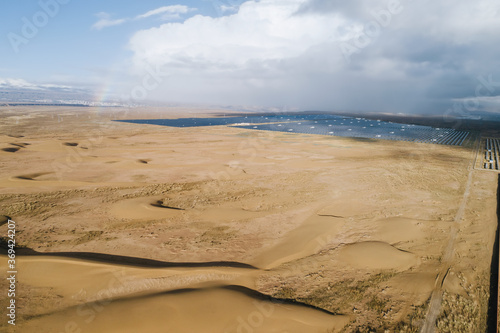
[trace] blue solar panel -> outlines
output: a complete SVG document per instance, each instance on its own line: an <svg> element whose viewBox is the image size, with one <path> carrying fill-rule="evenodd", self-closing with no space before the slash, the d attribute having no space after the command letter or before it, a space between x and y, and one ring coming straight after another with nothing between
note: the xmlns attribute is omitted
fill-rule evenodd
<svg viewBox="0 0 500 333"><path fill-rule="evenodd" d="M147 119L125 120L117 120L117 121L141 124L152 124L173 127L194 127L211 126L228 125L242 123L260 124L274 122L283 122L301 120L328 119L332 117L336 117L341 118L341 117L330 115L276 115L262 116L257 116L228 117L206 118L190 118L168 119Z"/></svg>
<svg viewBox="0 0 500 333"><path fill-rule="evenodd" d="M416 125L395 123L359 118L331 115L294 114L292 115L254 115L238 117L203 118L160 119L132 120L120 120L118 121L142 124L151 124L175 127L185 127L218 126L222 125L248 129L308 134L377 139L404 141L461 146L471 133L467 131Z"/></svg>
<svg viewBox="0 0 500 333"><path fill-rule="evenodd" d="M295 122L276 124L268 124L237 126L236 127L249 129L311 134L363 138L391 140L417 142L460 146L470 135L470 131L461 131L450 129L435 128L426 126L398 124L385 122L362 119L354 119L354 121L344 118L339 120L337 119L310 121Z"/></svg>

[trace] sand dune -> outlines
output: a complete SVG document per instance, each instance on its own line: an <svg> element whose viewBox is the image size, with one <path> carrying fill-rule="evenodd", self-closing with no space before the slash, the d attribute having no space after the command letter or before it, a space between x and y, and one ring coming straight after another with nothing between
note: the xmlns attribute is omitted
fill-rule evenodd
<svg viewBox="0 0 500 333"><path fill-rule="evenodd" d="M123 200L113 205L110 210L111 214L119 218L128 219L156 219L171 218L183 216L188 216L197 220L221 223L250 219L265 216L268 212L258 212L246 210L228 205L227 207L221 206L217 208L210 208L206 209L193 207L193 202L176 198L170 198L168 195L163 197L145 197Z"/></svg>
<svg viewBox="0 0 500 333"><path fill-rule="evenodd" d="M387 283L387 288L394 289L394 294L403 295L404 298L410 295L413 300L413 304L418 305L422 304L427 301L435 285L437 274L431 272L427 273L417 272L405 272L393 278Z"/></svg>
<svg viewBox="0 0 500 333"><path fill-rule="evenodd" d="M199 218L206 221L217 222L230 222L238 220L243 220L255 218L265 216L268 212L258 212L241 209L237 208L229 207L221 207L214 209L206 209L202 211L198 212Z"/></svg>
<svg viewBox="0 0 500 333"><path fill-rule="evenodd" d="M111 214L119 218L126 219L160 219L179 216L183 213L181 209L171 209L167 207L162 207L158 203L163 198L159 197L142 197L131 199L123 200L113 205L110 211Z"/></svg>
<svg viewBox="0 0 500 333"><path fill-rule="evenodd" d="M46 140L44 141L40 141L32 142L30 147L29 148L30 151L38 152L42 152L63 153L67 151L68 147L65 147L61 141L55 140Z"/></svg>
<svg viewBox="0 0 500 333"><path fill-rule="evenodd" d="M252 290L257 271L240 268L148 268L102 263L93 261L49 256L23 256L18 258L18 283L36 288L52 288L52 292L62 297L56 310L47 304L45 314L20 325L23 332L51 332L64 331L68 322L74 323L86 332L283 332L310 332L343 327L350 319L346 316L334 315L305 305L272 299ZM1 255L2 263L6 263L6 257ZM1 269L7 268L2 264Z"/></svg>
<svg viewBox="0 0 500 333"><path fill-rule="evenodd" d="M369 241L365 242L355 243L346 245L339 250L339 259L348 265L356 268L373 269L391 269L403 271L408 269L413 266L418 265L419 261L418 257L411 253L402 251L384 242Z"/></svg>
<svg viewBox="0 0 500 333"><path fill-rule="evenodd" d="M25 148L25 147L30 145L30 143L29 143L23 142L25 143L8 143L12 146L18 147L21 148Z"/></svg>
<svg viewBox="0 0 500 333"><path fill-rule="evenodd" d="M95 300L120 297L132 294L157 292L176 289L192 287L209 284L238 284L253 288L252 276L256 274L255 270L244 268L220 267L215 266L199 267L185 267L181 264L176 267L158 267L154 268L106 263L59 256L21 256L18 261L19 271L18 278L20 283L27 284L33 287L47 288L51 287L69 303L74 302L74 296L84 290L87 299ZM6 256L1 256L4 262L7 262Z"/></svg>
<svg viewBox="0 0 500 333"><path fill-rule="evenodd" d="M376 239L392 244L417 240L425 236L423 221L414 220L402 217L392 217L394 218L383 219L376 222L378 229L375 235Z"/></svg>
<svg viewBox="0 0 500 333"><path fill-rule="evenodd" d="M5 147L7 148L2 148L2 151L10 153L14 153L20 150L22 148L18 147Z"/></svg>
<svg viewBox="0 0 500 333"><path fill-rule="evenodd" d="M44 188L74 187L87 186L92 185L92 183L76 181L69 181L47 180L39 180L27 178L23 178L11 177L13 178L0 179L0 188L9 188L13 187L20 188L31 188L35 187ZM20 176L23 177L23 175Z"/></svg>
<svg viewBox="0 0 500 333"><path fill-rule="evenodd" d="M344 223L343 219L339 219L328 216L319 216L315 214L307 219L302 225L286 234L280 242L274 246L264 250L264 252L257 256L252 263L257 266L262 268L269 269L280 265L286 262L302 258L319 252L322 248L322 239L331 239L337 234Z"/></svg>
<svg viewBox="0 0 500 333"><path fill-rule="evenodd" d="M35 173L22 175L16 176L13 178L24 180L38 180L36 179L42 176L53 174L53 172L38 172L40 173Z"/></svg>
<svg viewBox="0 0 500 333"><path fill-rule="evenodd" d="M273 302L265 298L258 298L253 295L242 292L240 288L206 288L197 290L184 290L147 296L116 300L112 302L83 304L57 313L32 320L20 328L27 332L55 332L64 331L68 324L75 329L81 329L87 332L121 332L163 332L190 333L194 332L215 333L256 333L287 332L292 333L319 332L343 327L350 319L346 316L332 315L321 311L299 305Z"/></svg>
<svg viewBox="0 0 500 333"><path fill-rule="evenodd" d="M54 259L59 258L65 260L70 260L74 259L88 261L95 263L109 264L123 266L130 266L142 268L202 268L225 267L232 268L257 269L257 267L244 263L233 261L216 261L194 262L179 262L181 261L170 262L144 258L142 257L137 257L91 252L40 252L27 248L21 248L17 252L25 258L37 258L40 260L44 258L55 257Z"/></svg>
<svg viewBox="0 0 500 333"><path fill-rule="evenodd" d="M324 207L318 211L318 215L330 216L345 217L345 218L353 216L365 214L374 210L374 207L365 202L362 203L354 198L351 200L342 200Z"/></svg>
<svg viewBox="0 0 500 333"><path fill-rule="evenodd" d="M0 117L2 132L12 136L0 135L0 223L2 235L7 236L6 215L16 221L17 242L38 252L18 248L18 332L29 332L209 332L226 333L285 332L318 333L345 332L376 330L398 331L402 327L418 332L439 272L448 272L442 289L459 296L480 312L486 313L489 270L496 226L497 174L473 172L472 188L463 213L463 223L455 228L456 243L450 260L442 261L469 174L470 149L399 142L274 133L226 127L177 128L113 122L109 119L151 119L182 116L214 116L208 111L180 109L65 108L60 107L3 107ZM276 298L294 299L330 311L326 312L298 303L276 303ZM0 269L6 272L6 257L0 255ZM442 304L460 305L450 298ZM4 296L0 301L3 308L9 300ZM0 331L6 331L7 323L2 321ZM7 291L5 278L0 287Z"/></svg>

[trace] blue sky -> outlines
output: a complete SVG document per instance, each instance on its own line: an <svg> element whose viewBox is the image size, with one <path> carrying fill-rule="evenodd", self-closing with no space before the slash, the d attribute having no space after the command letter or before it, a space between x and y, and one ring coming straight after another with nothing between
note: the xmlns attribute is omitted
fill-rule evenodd
<svg viewBox="0 0 500 333"><path fill-rule="evenodd" d="M93 90L98 100L104 97L136 102L147 100L174 102L269 106L302 109L343 110L418 113L450 113L461 116L484 110L498 112L500 104L500 2L496 0L420 0L252 0L130 1L25 0L2 2L0 15L0 87L46 87L50 85L60 85ZM38 22L38 32L26 34L26 21L30 24ZM58 5L57 13L49 16L43 4Z"/></svg>
<svg viewBox="0 0 500 333"><path fill-rule="evenodd" d="M14 51L8 37L8 33L14 33L22 37L23 16L33 23L33 16L43 10L40 1L27 0L25 1L4 1L1 6L0 17L0 35L4 36L0 41L1 54L0 77L13 77L38 82L82 83L87 84L94 83L94 76L100 76L102 72L125 64L132 53L127 46L128 41L136 31L157 26L166 22L159 15L140 20L130 21L120 25L97 30L91 27L99 20L98 13L108 13L111 19L133 18L148 11L167 6L176 5L180 2L155 0L142 1L124 0L101 1L93 0L80 1L72 0L65 4L47 0L42 2L46 4L57 4L59 9L56 15L50 19L28 43L19 45L19 52ZM168 21L181 21L190 16L198 14L216 16L222 14L213 1L182 1L183 5L195 9L177 19L169 19Z"/></svg>

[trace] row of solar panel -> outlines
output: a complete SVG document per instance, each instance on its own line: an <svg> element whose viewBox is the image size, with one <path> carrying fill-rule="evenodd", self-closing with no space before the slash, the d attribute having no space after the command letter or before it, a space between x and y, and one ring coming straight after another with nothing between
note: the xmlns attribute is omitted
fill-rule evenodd
<svg viewBox="0 0 500 333"><path fill-rule="evenodd" d="M309 134L380 139L406 141L461 146L470 135L470 132L451 129L443 129L417 125L393 123L383 121L332 115L313 115L295 114L293 115L280 115L204 118L156 119L120 120L121 121L142 124L153 124L174 127L190 127L232 125L241 128Z"/></svg>
<svg viewBox="0 0 500 333"><path fill-rule="evenodd" d="M482 153L483 159L482 164L484 169L496 170L500 170L500 139L486 138L483 143L483 155Z"/></svg>
<svg viewBox="0 0 500 333"><path fill-rule="evenodd" d="M444 130L430 127L405 125L396 124L381 122L374 126L361 126L356 123L345 125L328 124L327 121L310 121L306 122L296 122L272 124L252 125L237 125L236 127L249 129L309 134L325 135L391 140L406 141L461 146L471 133L467 131L459 131L452 129L448 129Z"/></svg>
<svg viewBox="0 0 500 333"><path fill-rule="evenodd" d="M162 119L147 119L125 120L116 120L122 122L127 122L139 124L152 124L173 127L194 127L213 126L228 125L242 123L260 124L267 123L282 122L321 119L319 120L330 119L336 119L340 120L346 118L344 117L332 115L288 115L286 116L252 116L230 117L197 118Z"/></svg>

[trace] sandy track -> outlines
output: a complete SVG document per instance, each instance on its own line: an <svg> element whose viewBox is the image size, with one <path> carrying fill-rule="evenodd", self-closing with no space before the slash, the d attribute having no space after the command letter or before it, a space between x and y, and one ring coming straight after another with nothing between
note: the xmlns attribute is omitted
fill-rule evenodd
<svg viewBox="0 0 500 333"><path fill-rule="evenodd" d="M462 222L470 194L473 177L475 161L479 147L480 138L477 138L476 151L473 151L469 167L469 171L465 188L464 193L456 214L453 220L454 224L451 229L448 244L444 253L443 254L443 264L435 283L435 288L431 296L428 312L421 330L422 333L435 333L436 321L440 313L442 300L443 286L445 280L450 270L452 263L459 226Z"/></svg>

